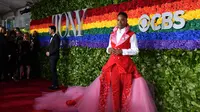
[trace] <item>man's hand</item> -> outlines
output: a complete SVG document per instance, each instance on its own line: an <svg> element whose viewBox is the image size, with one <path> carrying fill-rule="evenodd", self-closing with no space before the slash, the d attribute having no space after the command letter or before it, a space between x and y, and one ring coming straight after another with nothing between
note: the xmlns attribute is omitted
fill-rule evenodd
<svg viewBox="0 0 200 112"><path fill-rule="evenodd" d="M8 55L8 61L11 59L11 55Z"/></svg>
<svg viewBox="0 0 200 112"><path fill-rule="evenodd" d="M110 54L114 54L113 53L115 49L111 48L109 48L108 51Z"/></svg>
<svg viewBox="0 0 200 112"><path fill-rule="evenodd" d="M120 49L114 49L113 53L114 55L118 55L122 54L122 50Z"/></svg>
<svg viewBox="0 0 200 112"><path fill-rule="evenodd" d="M50 55L49 52L46 52L46 56L49 56Z"/></svg>

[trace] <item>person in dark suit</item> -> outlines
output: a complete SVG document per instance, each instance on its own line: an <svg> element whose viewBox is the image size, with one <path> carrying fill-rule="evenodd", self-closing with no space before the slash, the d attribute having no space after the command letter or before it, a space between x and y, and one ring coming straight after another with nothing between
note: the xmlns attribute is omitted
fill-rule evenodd
<svg viewBox="0 0 200 112"><path fill-rule="evenodd" d="M4 27L0 27L0 81L3 74L4 76L4 80L7 80L8 77L7 76L5 73L5 66L4 66L6 62L5 57L7 56L7 52L6 49L7 51L6 47L7 48L6 44L5 35L5 28Z"/></svg>
<svg viewBox="0 0 200 112"><path fill-rule="evenodd" d="M57 68L56 68L58 60L59 60L59 55L60 41L60 37L57 33L56 35L56 27L54 26L49 26L49 33L51 36L49 47L49 51L47 53L46 51L46 56L48 56L50 60L50 67L52 75L52 86L49 87L49 89L54 90L59 89L58 84L58 79Z"/></svg>
<svg viewBox="0 0 200 112"><path fill-rule="evenodd" d="M15 42L16 46L16 73L17 74L13 75L12 79L17 82L19 80L17 80L20 75L20 64L21 58L20 54L21 50L21 44L23 40L23 35L19 28L18 28L15 30L16 34Z"/></svg>
<svg viewBox="0 0 200 112"><path fill-rule="evenodd" d="M32 73L35 78L40 76L40 66L39 57L40 47L40 43L38 38L39 38L38 32L36 31L34 31L32 35L31 42L31 58L32 62L31 63Z"/></svg>
<svg viewBox="0 0 200 112"><path fill-rule="evenodd" d="M2 27L0 25L0 62L3 62L4 50L4 39L2 31ZM0 63L0 81L3 73L3 63Z"/></svg>
<svg viewBox="0 0 200 112"><path fill-rule="evenodd" d="M30 35L27 31L26 33L24 33L23 41L21 43L20 58L21 56L20 63L20 79L22 79L22 75L23 77L25 73L24 72L24 67L26 67L26 71L27 79L31 78L30 77L30 72L31 66L30 68L31 60L31 54L30 39Z"/></svg>
<svg viewBox="0 0 200 112"><path fill-rule="evenodd" d="M8 42L8 58L9 56L8 65L8 72L9 76L13 77L15 75L17 66L16 65L17 56L16 52L17 46L15 42L16 34L16 33L13 29L10 33L10 34L7 40Z"/></svg>

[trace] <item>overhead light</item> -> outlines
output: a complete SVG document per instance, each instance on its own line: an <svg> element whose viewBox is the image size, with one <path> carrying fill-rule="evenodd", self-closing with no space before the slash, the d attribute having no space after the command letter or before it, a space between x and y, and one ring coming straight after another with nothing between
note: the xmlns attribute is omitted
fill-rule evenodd
<svg viewBox="0 0 200 112"><path fill-rule="evenodd" d="M26 13L30 12L30 8L26 8L20 11L20 13L22 16L25 12Z"/></svg>
<svg viewBox="0 0 200 112"><path fill-rule="evenodd" d="M20 11L20 13L22 16L25 12L26 13L30 12L30 10L33 5L33 3L31 2L26 2L26 8Z"/></svg>

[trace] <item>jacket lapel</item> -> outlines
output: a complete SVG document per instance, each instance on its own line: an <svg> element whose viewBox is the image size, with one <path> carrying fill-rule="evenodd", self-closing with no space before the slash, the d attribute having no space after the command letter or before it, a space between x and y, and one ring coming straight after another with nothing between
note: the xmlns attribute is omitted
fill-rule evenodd
<svg viewBox="0 0 200 112"><path fill-rule="evenodd" d="M53 38L52 36L50 39L50 44L52 42Z"/></svg>
<svg viewBox="0 0 200 112"><path fill-rule="evenodd" d="M116 35L117 37L117 32L118 28L116 26L113 30L113 31L110 36L111 41L114 43L115 43L115 46L117 44Z"/></svg>
<svg viewBox="0 0 200 112"><path fill-rule="evenodd" d="M50 44L51 44L56 35L56 34L50 38Z"/></svg>
<svg viewBox="0 0 200 112"><path fill-rule="evenodd" d="M125 42L129 37L129 35L127 35L127 33L130 29L129 24L125 29L125 31L121 38L120 37L120 42L119 40L118 44L116 39L118 27L116 27L114 28L112 34L111 32L110 38L113 43L115 43L116 46L118 46Z"/></svg>
<svg viewBox="0 0 200 112"><path fill-rule="evenodd" d="M118 46L125 42L129 37L129 35L127 35L128 30L129 32L130 27L128 25L125 29L125 31L121 38L120 39L120 40L117 44L116 46Z"/></svg>

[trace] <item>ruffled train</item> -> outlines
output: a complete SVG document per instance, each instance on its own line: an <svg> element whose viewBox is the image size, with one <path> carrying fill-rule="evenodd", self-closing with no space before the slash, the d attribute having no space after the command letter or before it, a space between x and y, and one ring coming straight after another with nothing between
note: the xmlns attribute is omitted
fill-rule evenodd
<svg viewBox="0 0 200 112"><path fill-rule="evenodd" d="M36 98L36 101L34 107L37 110L51 110L54 112L98 112L98 108L100 95L100 80L98 76L88 87L75 86L69 87L66 92L60 91L62 90L50 93L44 93L42 97ZM133 79L133 80L130 97L127 99L128 107L129 112L156 112L156 107L146 82L142 77L141 77ZM109 92L106 109L105 112L112 112L112 110L111 89ZM65 102L79 98L77 99L79 99L75 106L68 106Z"/></svg>

